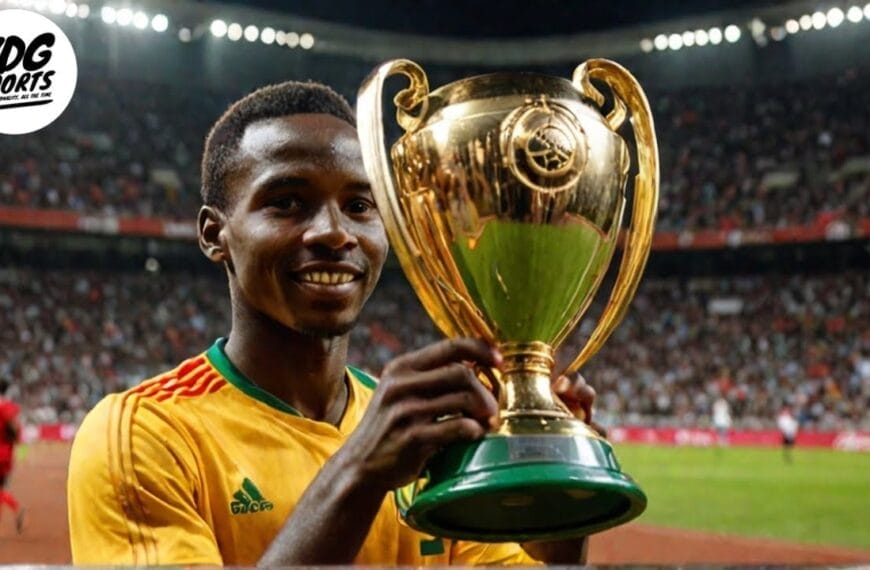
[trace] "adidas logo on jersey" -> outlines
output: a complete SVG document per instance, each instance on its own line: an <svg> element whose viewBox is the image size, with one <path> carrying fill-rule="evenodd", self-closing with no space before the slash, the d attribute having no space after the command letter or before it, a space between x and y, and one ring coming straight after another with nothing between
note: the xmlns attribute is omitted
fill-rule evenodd
<svg viewBox="0 0 870 570"><path fill-rule="evenodd" d="M242 483L241 488L233 494L235 500L230 503L230 508L233 515L242 514L255 513L263 511L269 511L273 509L273 503L266 501L256 486L250 479L245 478Z"/></svg>

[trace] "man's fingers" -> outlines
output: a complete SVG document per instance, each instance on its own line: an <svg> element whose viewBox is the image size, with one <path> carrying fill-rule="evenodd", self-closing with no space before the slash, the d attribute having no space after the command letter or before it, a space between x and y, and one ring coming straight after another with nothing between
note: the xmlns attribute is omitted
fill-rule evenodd
<svg viewBox="0 0 870 570"><path fill-rule="evenodd" d="M587 422L590 422L592 417L592 409L596 394L594 389L586 383L584 378L580 374L576 374L572 377L564 376L557 378L553 385L555 392L572 411L584 413L582 419Z"/></svg>
<svg viewBox="0 0 870 570"><path fill-rule="evenodd" d="M455 441L471 441L479 439L485 435L486 431L477 421L464 417L456 417L429 424L419 426L414 436L415 442L434 451Z"/></svg>
<svg viewBox="0 0 870 570"><path fill-rule="evenodd" d="M469 361L476 363L482 366L497 367L501 364L501 356L495 349L482 340L467 338L445 340L432 344L421 349L407 354L397 359L400 365L413 370L422 371L440 367L448 364Z"/></svg>

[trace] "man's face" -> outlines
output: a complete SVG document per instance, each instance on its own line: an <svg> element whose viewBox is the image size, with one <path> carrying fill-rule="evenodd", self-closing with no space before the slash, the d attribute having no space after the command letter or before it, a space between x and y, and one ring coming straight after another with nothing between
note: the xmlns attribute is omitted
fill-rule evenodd
<svg viewBox="0 0 870 570"><path fill-rule="evenodd" d="M287 327L302 333L327 337L342 335L352 328L363 306L376 284L388 250L384 228L375 206L363 165L356 130L346 122L327 114L302 114L260 121L248 126L238 148L236 165L225 179L230 207L220 238L230 264L230 277L240 301Z"/></svg>

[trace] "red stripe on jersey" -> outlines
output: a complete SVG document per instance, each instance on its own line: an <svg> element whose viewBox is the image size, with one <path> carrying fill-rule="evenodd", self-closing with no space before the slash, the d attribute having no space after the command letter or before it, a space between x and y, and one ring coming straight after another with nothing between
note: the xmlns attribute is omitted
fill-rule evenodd
<svg viewBox="0 0 870 570"><path fill-rule="evenodd" d="M134 391L140 394L144 398L154 398L158 401L164 401L174 396L189 397L197 396L207 393L213 393L226 383L205 357L201 355L185 362L171 372L144 383ZM215 387L217 381L220 385Z"/></svg>

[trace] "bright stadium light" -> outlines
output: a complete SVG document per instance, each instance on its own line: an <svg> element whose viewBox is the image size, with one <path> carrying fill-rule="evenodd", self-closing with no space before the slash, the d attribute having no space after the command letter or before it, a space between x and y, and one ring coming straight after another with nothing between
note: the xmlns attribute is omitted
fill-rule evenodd
<svg viewBox="0 0 870 570"><path fill-rule="evenodd" d="M168 17L163 14L158 14L153 17L151 22L151 26L154 31L160 33L165 32L168 28L169 24Z"/></svg>
<svg viewBox="0 0 870 570"><path fill-rule="evenodd" d="M243 30L240 24L236 23L231 23L227 28L227 38L232 41L236 41L240 40L243 34Z"/></svg>
<svg viewBox="0 0 870 570"><path fill-rule="evenodd" d="M682 36L676 33L672 33L668 38L668 46L670 49L675 51L681 49L683 45Z"/></svg>
<svg viewBox="0 0 870 570"><path fill-rule="evenodd" d="M109 6L103 6L101 9L101 18L104 23L109 24L113 24L116 20L116 11L113 7Z"/></svg>
<svg viewBox="0 0 870 570"><path fill-rule="evenodd" d="M248 25L244 31L244 36L247 41L252 42L257 40L259 36L259 29L254 25Z"/></svg>
<svg viewBox="0 0 870 570"><path fill-rule="evenodd" d="M771 38L775 41L782 41L787 35L785 28L778 26L771 28L770 32Z"/></svg>
<svg viewBox="0 0 870 570"><path fill-rule="evenodd" d="M812 16L812 24L814 29L819 30L823 29L827 23L827 19L825 14L820 11L816 11Z"/></svg>
<svg viewBox="0 0 870 570"><path fill-rule="evenodd" d="M49 9L52 14L60 15L64 13L66 9L66 4L65 0L51 0L49 5Z"/></svg>
<svg viewBox="0 0 870 570"><path fill-rule="evenodd" d="M863 11L864 15L867 20L870 20L870 2L869 2L864 6Z"/></svg>
<svg viewBox="0 0 870 570"><path fill-rule="evenodd" d="M141 12L137 12L133 18L133 25L138 29L143 30L147 28L149 23L149 17L145 13Z"/></svg>
<svg viewBox="0 0 870 570"><path fill-rule="evenodd" d="M303 33L300 37L299 46L306 50L310 49L314 46L315 40L314 36L309 33Z"/></svg>
<svg viewBox="0 0 870 570"><path fill-rule="evenodd" d="M36 11L40 12L44 12L47 10L48 4L47 0L37 0L35 1L33 6Z"/></svg>
<svg viewBox="0 0 870 570"><path fill-rule="evenodd" d="M286 32L280 30L276 32L276 35L275 40L277 45L282 46L286 45Z"/></svg>
<svg viewBox="0 0 870 570"><path fill-rule="evenodd" d="M77 14L80 19L87 19L90 14L90 8L88 4L81 4L78 8L78 12Z"/></svg>
<svg viewBox="0 0 870 570"><path fill-rule="evenodd" d="M766 29L766 26L762 20L758 18L753 18L750 23L750 30L752 35L757 37L763 35Z"/></svg>
<svg viewBox="0 0 870 570"><path fill-rule="evenodd" d="M847 12L846 16L849 21L853 23L858 23L862 20L863 16L862 9L858 6L851 6Z"/></svg>
<svg viewBox="0 0 870 570"><path fill-rule="evenodd" d="M215 37L220 38L224 37L227 33L227 25L224 21L219 19L216 19L211 22L210 26L210 30L211 34Z"/></svg>
<svg viewBox="0 0 870 570"><path fill-rule="evenodd" d="M182 27L178 33L179 40L184 43L189 43L192 39L192 33L190 29L186 27Z"/></svg>
<svg viewBox="0 0 870 570"><path fill-rule="evenodd" d="M799 23L801 30L806 31L812 29L812 16L808 14L800 16Z"/></svg>
<svg viewBox="0 0 870 570"><path fill-rule="evenodd" d="M694 34L695 36L695 42L697 46L706 46L709 42L709 36L707 31L703 30L696 30Z"/></svg>
<svg viewBox="0 0 870 570"><path fill-rule="evenodd" d="M76 17L78 12L78 8L76 4L74 3L69 3L66 8L65 13L67 17L72 18Z"/></svg>
<svg viewBox="0 0 870 570"><path fill-rule="evenodd" d="M691 31L685 31L682 35L682 41L684 46L688 47L692 47L696 42L695 34Z"/></svg>
<svg viewBox="0 0 870 570"><path fill-rule="evenodd" d="M843 11L839 8L836 7L829 10L826 15L826 18L828 26L835 28L839 26L843 21L845 17Z"/></svg>
<svg viewBox="0 0 870 570"><path fill-rule="evenodd" d="M721 29L717 27L712 27L714 28L709 29L708 33L710 42L712 45L717 45L721 43L723 38Z"/></svg>
<svg viewBox="0 0 870 570"><path fill-rule="evenodd" d="M299 45L300 41L300 37L298 33L294 32L289 32L286 36L286 45L291 48L295 48Z"/></svg>
<svg viewBox="0 0 870 570"><path fill-rule="evenodd" d="M260 34L260 39L264 44L269 45L275 42L276 36L276 32L273 28L269 27L264 27Z"/></svg>
<svg viewBox="0 0 870 570"><path fill-rule="evenodd" d="M640 40L639 45L640 49L645 53L649 53L654 50L654 45L652 40L648 38L644 38Z"/></svg>
<svg viewBox="0 0 870 570"><path fill-rule="evenodd" d="M797 20L793 19L789 19L785 24L786 31L790 34L797 34L800 30L800 25Z"/></svg>
<svg viewBox="0 0 870 570"><path fill-rule="evenodd" d="M660 34L655 37L653 42L656 49L660 51L664 51L668 46L668 37L664 34Z"/></svg>
<svg viewBox="0 0 870 570"><path fill-rule="evenodd" d="M132 10L125 8L123 8L117 11L117 17L116 21L118 25L123 26L128 26L132 22L133 16Z"/></svg>
<svg viewBox="0 0 870 570"><path fill-rule="evenodd" d="M739 27L733 24L726 27L724 34L725 39L730 43L735 43L740 40L741 35L741 31Z"/></svg>

